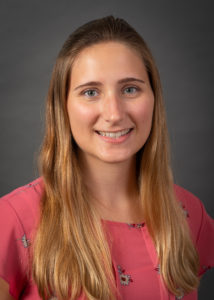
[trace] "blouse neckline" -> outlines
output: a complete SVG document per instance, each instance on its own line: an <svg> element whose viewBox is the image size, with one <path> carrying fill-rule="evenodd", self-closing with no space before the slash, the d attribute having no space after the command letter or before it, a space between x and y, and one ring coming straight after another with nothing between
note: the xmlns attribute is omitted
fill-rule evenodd
<svg viewBox="0 0 214 300"><path fill-rule="evenodd" d="M112 225L120 226L124 226L122 227L129 225L127 226L134 227L138 228L143 227L145 226L145 222L135 223L123 222L108 220L104 219L102 219L101 218L102 222Z"/></svg>

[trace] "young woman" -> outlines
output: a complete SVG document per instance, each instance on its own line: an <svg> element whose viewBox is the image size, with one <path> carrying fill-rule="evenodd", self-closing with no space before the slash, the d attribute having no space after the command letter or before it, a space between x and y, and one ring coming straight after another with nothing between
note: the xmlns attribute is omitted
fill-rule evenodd
<svg viewBox="0 0 214 300"><path fill-rule="evenodd" d="M200 200L184 189L174 184L169 159L167 130L159 75L150 51L140 35L124 20L110 16L84 24L70 35L59 53L53 72L48 95L46 117L46 131L40 158L41 177L26 186L17 189L0 200L0 296L1 300L10 299L38 300L43 299L137 299L196 299L200 276L209 268L214 266L214 222L207 214Z"/></svg>

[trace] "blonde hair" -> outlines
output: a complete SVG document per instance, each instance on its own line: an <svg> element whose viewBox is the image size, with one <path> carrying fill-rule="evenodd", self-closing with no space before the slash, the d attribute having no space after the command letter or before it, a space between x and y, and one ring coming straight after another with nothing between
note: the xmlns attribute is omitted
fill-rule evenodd
<svg viewBox="0 0 214 300"><path fill-rule="evenodd" d="M40 220L34 242L32 262L34 280L37 284L40 296L45 299L55 293L59 299L76 299L83 291L88 299L116 299L117 291L112 266L110 246L107 233L104 228L97 212L91 204L90 195L82 179L81 172L77 158L77 146L71 134L66 104L69 86L72 65L77 55L85 48L95 44L110 41L118 41L138 51L146 67L155 99L152 127L148 140L141 150L137 154L138 170L137 174L141 204L143 209L145 221L156 248L159 259L162 279L169 290L177 296L191 291L198 287L199 281L197 276L199 264L198 255L191 239L187 223L181 208L174 194L168 147L168 135L159 74L150 51L141 36L123 19L109 16L86 23L73 32L66 41L59 54L54 68L47 98L46 123L46 130L40 157L41 174L44 182L44 194L42 198Z"/></svg>

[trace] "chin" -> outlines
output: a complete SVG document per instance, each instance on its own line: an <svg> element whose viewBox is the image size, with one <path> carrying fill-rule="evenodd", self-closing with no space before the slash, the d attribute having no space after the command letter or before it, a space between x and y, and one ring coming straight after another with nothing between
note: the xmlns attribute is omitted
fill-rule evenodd
<svg viewBox="0 0 214 300"><path fill-rule="evenodd" d="M128 161L134 157L136 155L128 155L124 156L126 155L121 156L123 155L119 156L114 155L110 156L100 157L100 160L104 161L103 162L115 164L113 163L121 163L127 161Z"/></svg>

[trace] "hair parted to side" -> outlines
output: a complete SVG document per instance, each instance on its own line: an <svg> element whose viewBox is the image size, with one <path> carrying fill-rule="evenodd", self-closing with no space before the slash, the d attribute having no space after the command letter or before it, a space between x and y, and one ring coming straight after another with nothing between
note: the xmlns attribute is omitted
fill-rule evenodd
<svg viewBox="0 0 214 300"><path fill-rule="evenodd" d="M125 20L111 16L91 21L80 27L71 34L64 44L59 54L54 68L47 98L46 119L46 130L40 157L40 170L44 183L44 193L41 203L41 216L34 242L32 259L33 277L37 285L41 297L46 300L54 293L60 299L75 299L83 292L89 300L96 299L114 299L118 296L112 267L110 247L111 247L110 239L95 208L91 205L90 196L82 179L80 168L78 164L76 146L72 137L66 105L72 65L78 54L85 48L98 43L113 41L124 43L129 47L138 51L147 70L155 99L153 119L151 133L144 147L139 151L137 160L139 172L136 174L139 185L139 191L146 224L153 240L159 257L161 274L163 281L169 290L177 296L191 291L198 287L199 281L197 276L199 264L198 255L191 239L187 223L182 210L174 194L173 183L168 147L168 135L160 81L158 71L149 49L142 38Z"/></svg>

